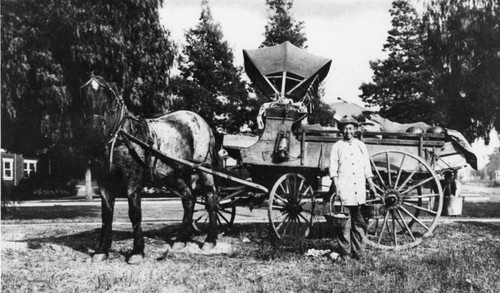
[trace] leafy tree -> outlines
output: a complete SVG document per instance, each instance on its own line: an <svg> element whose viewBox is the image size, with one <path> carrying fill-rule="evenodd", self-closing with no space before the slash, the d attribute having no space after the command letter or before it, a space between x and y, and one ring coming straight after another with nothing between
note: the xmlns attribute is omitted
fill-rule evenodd
<svg viewBox="0 0 500 293"><path fill-rule="evenodd" d="M370 104L381 106L381 112L389 118L402 122L421 120L459 130L470 140L483 136L488 144L490 129L500 126L500 30L499 5L492 0L469 1L463 0L439 0L429 2L427 9L421 18L417 18L414 9L405 1L394 1L391 13L393 17L393 28L389 33L388 41L384 48L390 53L386 60L370 63L374 73L373 83L362 85L362 99Z"/></svg>
<svg viewBox="0 0 500 293"><path fill-rule="evenodd" d="M436 106L443 118L444 125L462 131L468 139L483 137L488 144L490 131L493 127L500 128L500 6L497 0L481 0L477 1L455 0L441 0L431 2L423 17L423 23L426 35L424 46L427 50L426 55L433 66L433 83L436 95Z"/></svg>
<svg viewBox="0 0 500 293"><path fill-rule="evenodd" d="M307 48L306 42L307 38L304 32L304 22L295 20L292 13L293 4L293 0L266 0L270 13L269 20L265 27L264 40L260 47L265 47L280 44L287 41L300 48ZM312 113L308 118L308 123L313 124L317 123L324 125L333 124L333 117L331 108L320 99L325 94L321 84L315 84L312 90L314 93L311 103ZM263 95L259 93L259 101L265 101Z"/></svg>
<svg viewBox="0 0 500 293"><path fill-rule="evenodd" d="M265 27L265 34L264 32L265 39L261 46L262 47L266 47L276 45L288 41L294 45L301 48L306 48L305 44L307 39L303 31L304 27L304 22L295 20L292 14L293 0L266 0L266 4L269 6L270 14L269 20Z"/></svg>
<svg viewBox="0 0 500 293"><path fill-rule="evenodd" d="M236 68L233 63L234 56L228 42L223 40L223 34L219 23L214 21L207 1L203 1L201 15L198 24L186 33L186 42L180 61L181 78L172 79L173 92L178 96L174 101L174 109L188 109L198 113L215 129L224 132L236 132L244 125L250 123L256 116L257 106L254 99L249 98L245 83L241 79L241 69Z"/></svg>
<svg viewBox="0 0 500 293"><path fill-rule="evenodd" d="M32 154L41 149L49 149L49 155L66 157L69 152L80 145L75 131L81 120L80 86L87 80L92 72L102 76L114 85L131 110L137 114L150 115L156 114L167 106L167 96L168 74L174 58L175 46L169 39L169 32L159 24L158 10L159 0L138 1L50 0L43 1L21 0L17 1L2 1L1 53L2 61L1 67L2 71L1 91L2 97L2 147L15 152ZM73 167L72 161L67 165Z"/></svg>
<svg viewBox="0 0 500 293"><path fill-rule="evenodd" d="M389 53L387 59L371 61L370 66L374 72L373 83L363 83L360 88L362 92L361 99L370 105L378 105L383 116L392 120L405 123L423 120L429 123L433 123L433 106L432 71L423 54L421 23L413 6L405 0L393 1L390 11L392 18L392 29L388 32L389 36L382 50Z"/></svg>

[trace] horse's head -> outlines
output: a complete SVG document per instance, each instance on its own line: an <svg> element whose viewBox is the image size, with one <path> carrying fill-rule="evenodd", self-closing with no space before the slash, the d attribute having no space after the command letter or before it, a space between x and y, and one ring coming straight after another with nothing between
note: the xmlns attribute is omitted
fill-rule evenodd
<svg viewBox="0 0 500 293"><path fill-rule="evenodd" d="M94 76L81 87L81 95L83 99L83 109L84 119L83 123L86 136L97 143L101 143L110 139L118 130L125 111L123 100L117 96L110 85L101 77L97 76Z"/></svg>

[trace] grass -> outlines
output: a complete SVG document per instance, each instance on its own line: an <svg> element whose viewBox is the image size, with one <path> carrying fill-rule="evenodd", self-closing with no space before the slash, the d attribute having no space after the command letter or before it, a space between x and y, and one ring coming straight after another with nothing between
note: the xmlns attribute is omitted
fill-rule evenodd
<svg viewBox="0 0 500 293"><path fill-rule="evenodd" d="M308 248L327 249L333 247L331 239L327 238L307 240L302 242L273 244L267 236L267 226L260 224L237 225L229 235L221 237L220 241L233 244L234 251L226 255L164 254L166 242L170 241L178 227L174 225L145 224L147 258L139 266L133 266L125 264L125 255L132 245L131 229L119 228L115 234L110 259L102 263L91 263L89 253L96 242L99 231L95 226L56 224L48 226L2 226L2 240L28 243L21 248L2 248L2 292L32 292L36 291L57 292L438 292L498 292L500 288L500 225L481 223L457 223L438 226L435 235L416 248L405 251L392 252L369 249L365 260L361 262L349 262L344 265L336 264L326 257L309 258L302 255Z"/></svg>

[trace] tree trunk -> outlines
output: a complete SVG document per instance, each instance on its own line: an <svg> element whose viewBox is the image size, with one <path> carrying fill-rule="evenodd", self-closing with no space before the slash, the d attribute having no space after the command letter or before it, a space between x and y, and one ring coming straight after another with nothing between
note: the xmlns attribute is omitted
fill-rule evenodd
<svg viewBox="0 0 500 293"><path fill-rule="evenodd" d="M92 180L90 165L90 161L87 166L87 169L85 175L85 196L87 201L92 201L93 197Z"/></svg>

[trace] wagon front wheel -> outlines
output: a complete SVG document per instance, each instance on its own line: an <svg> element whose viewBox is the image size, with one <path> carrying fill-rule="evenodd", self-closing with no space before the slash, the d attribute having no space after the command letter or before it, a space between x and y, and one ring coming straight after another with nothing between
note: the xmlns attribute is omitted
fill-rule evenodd
<svg viewBox="0 0 500 293"><path fill-rule="evenodd" d="M236 207L234 204L234 198L225 198L220 196L219 198L217 214L217 224L220 229L230 230L234 222L235 217L236 213ZM205 201L203 197L202 197L196 201L196 205L193 214L193 220L192 224L194 229L199 232L206 231L209 223L209 216L208 212L205 208Z"/></svg>
<svg viewBox="0 0 500 293"><path fill-rule="evenodd" d="M270 192L269 199L268 214L272 232L274 232L275 236L280 239L289 238L299 238L308 237L315 218L314 213L315 206L312 187L307 184L305 177L299 174L289 173L280 177L273 186Z"/></svg>
<svg viewBox="0 0 500 293"><path fill-rule="evenodd" d="M377 191L376 199L367 199L367 207L372 211L367 230L368 244L378 248L395 250L408 248L418 245L426 238L431 236L437 224L442 210L443 194L438 176L428 164L421 158L412 154L400 151L391 150L375 153L369 158L374 176L373 180Z"/></svg>

